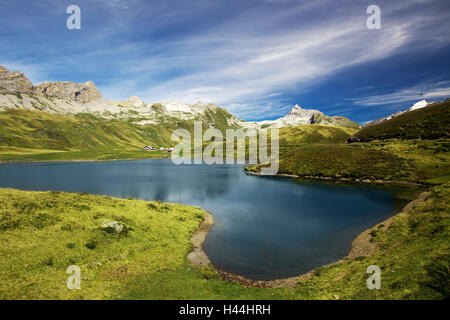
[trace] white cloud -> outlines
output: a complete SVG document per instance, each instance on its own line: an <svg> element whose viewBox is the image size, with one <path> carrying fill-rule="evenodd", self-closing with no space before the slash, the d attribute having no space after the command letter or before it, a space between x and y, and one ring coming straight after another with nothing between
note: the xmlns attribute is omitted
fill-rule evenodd
<svg viewBox="0 0 450 320"><path fill-rule="evenodd" d="M445 46L450 42L448 12L437 13L430 6L419 1L380 1L382 12L382 30L370 30L366 28L366 13L364 5L356 2L344 4L329 0L317 0L300 3L294 0L269 0L257 6L248 4L232 14L214 24L208 23L204 29L198 28L185 34L171 33L174 24L182 22L195 24L219 4L208 1L176 2L157 1L153 2L130 1L125 4L117 0L104 0L98 3L107 4L105 17L115 21L111 24L105 23L99 29L70 44L74 54L61 54L57 45L47 47L43 49L49 57L38 65L18 62L15 68L24 71L33 82L48 80L46 74L65 74L57 71L73 69L90 71L81 74L96 74L101 68L114 71L111 78L100 74L101 84L97 83L103 96L108 99L123 100L134 94L149 102L171 100L179 100L192 103L199 101L212 102L225 107L238 116L247 119L281 116L289 109L289 104L302 103L302 101L288 101L281 98L293 93L297 96L308 91L311 86L339 71L396 54ZM351 100L365 106L402 102L416 95L415 87L387 95L367 97ZM144 12L149 12L149 24L136 21L138 6ZM445 95L448 86L442 85L435 88L435 95ZM85 10L91 14L96 7L90 7L87 2ZM121 35L126 40L116 42ZM135 31L140 34L133 37Z"/></svg>
<svg viewBox="0 0 450 320"><path fill-rule="evenodd" d="M403 104L407 102L418 101L424 99L433 99L446 98L450 97L450 86L444 86L449 85L449 81L432 84L424 84L396 91L391 93L379 95L373 95L365 97L350 100L357 105L366 106L373 106L388 105Z"/></svg>
<svg viewBox="0 0 450 320"><path fill-rule="evenodd" d="M301 92L311 85L340 70L360 64L381 59L406 49L406 44L415 42L421 34L421 28L428 25L432 19L426 16L408 17L387 23L383 29L375 31L366 30L365 16L356 15L352 12L347 15L330 16L330 19L319 21L313 25L274 30L255 34L249 26L249 21L242 22L242 18L249 15L244 13L236 20L248 29L239 29L239 33L231 32L227 29L234 21L205 33L173 43L169 41L163 45L166 53L137 62L131 67L130 71L145 70L156 73L161 70L176 70L187 67L190 72L158 83L154 83L143 89L138 90L137 94L150 101L175 99L193 103L198 101L213 102L233 110L241 117L261 116L262 105L269 106L267 96L274 92ZM280 17L286 16L288 12L277 14L273 19L269 14L263 24L279 23ZM277 113L281 115L281 107L285 104L276 102L269 104L276 110L270 110L269 114ZM436 45L431 38L427 46ZM443 46L441 37L436 42Z"/></svg>

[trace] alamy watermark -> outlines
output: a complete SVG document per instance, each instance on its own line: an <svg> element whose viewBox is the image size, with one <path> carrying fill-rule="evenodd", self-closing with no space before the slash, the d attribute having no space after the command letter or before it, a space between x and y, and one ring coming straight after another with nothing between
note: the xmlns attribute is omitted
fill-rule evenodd
<svg viewBox="0 0 450 320"><path fill-rule="evenodd" d="M71 5L67 7L66 12L66 13L71 15L66 19L66 25L69 30L80 29L81 29L81 10L79 6L77 5Z"/></svg>
<svg viewBox="0 0 450 320"><path fill-rule="evenodd" d="M366 25L369 30L372 30L381 29L381 10L379 6L377 5L369 5L366 10L367 14L371 15L367 18Z"/></svg>
<svg viewBox="0 0 450 320"><path fill-rule="evenodd" d="M371 274L366 281L367 287L370 290L376 289L380 289L381 287L381 272L380 268L376 265L371 265L367 267L366 273Z"/></svg>
<svg viewBox="0 0 450 320"><path fill-rule="evenodd" d="M66 284L68 289L70 290L77 289L81 289L81 272L80 268L76 265L70 265L66 270L67 275L68 274L72 274L67 278Z"/></svg>
<svg viewBox="0 0 450 320"><path fill-rule="evenodd" d="M381 29L381 8L377 5L369 5L366 10L366 13L371 15L367 18L366 25L369 30L376 30ZM81 8L77 5L71 5L66 8L66 13L70 15L66 21L66 25L69 30L81 29Z"/></svg>
<svg viewBox="0 0 450 320"><path fill-rule="evenodd" d="M194 121L194 135L193 140L190 132L185 129L177 129L172 132L172 141L180 141L173 149L171 156L172 162L177 165L182 164L245 164L252 165L261 164L260 174L265 175L274 175L278 173L279 163L279 133L277 128L258 130L250 129L246 130L242 129L226 129L225 136L225 143L223 133L219 130L215 128L209 128L203 134L202 121ZM270 144L268 137L270 133Z"/></svg>

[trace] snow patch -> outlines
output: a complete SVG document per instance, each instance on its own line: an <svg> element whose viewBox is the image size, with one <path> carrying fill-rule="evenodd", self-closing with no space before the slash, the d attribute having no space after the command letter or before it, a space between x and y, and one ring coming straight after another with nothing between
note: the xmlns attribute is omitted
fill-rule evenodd
<svg viewBox="0 0 450 320"><path fill-rule="evenodd" d="M426 100L422 100L416 103L408 109L408 111L412 111L415 110L428 106L430 103Z"/></svg>

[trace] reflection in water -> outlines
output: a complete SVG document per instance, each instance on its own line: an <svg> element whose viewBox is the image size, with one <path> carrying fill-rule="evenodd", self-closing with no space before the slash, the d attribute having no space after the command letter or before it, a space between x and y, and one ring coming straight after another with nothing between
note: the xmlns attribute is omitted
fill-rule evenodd
<svg viewBox="0 0 450 320"><path fill-rule="evenodd" d="M158 200L200 206L214 213L215 223L203 247L217 267L255 279L271 279L296 275L340 258L348 252L352 239L361 231L386 218L393 213L394 197L386 191L370 189L360 185L349 185L299 182L290 179L248 176L242 172L242 166L173 165L170 160L139 160L135 161L7 164L0 165L0 186L32 190L55 190L93 193L125 198L133 197L148 200Z"/></svg>

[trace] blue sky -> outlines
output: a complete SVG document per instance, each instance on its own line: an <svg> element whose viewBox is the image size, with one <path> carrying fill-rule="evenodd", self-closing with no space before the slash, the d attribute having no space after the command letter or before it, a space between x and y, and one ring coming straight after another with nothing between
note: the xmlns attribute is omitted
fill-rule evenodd
<svg viewBox="0 0 450 320"><path fill-rule="evenodd" d="M135 94L147 102L178 100L185 102L212 102L227 109L236 116L246 120L273 119L285 115L293 105L318 109L330 115L343 115L361 123L404 109L420 99L418 93L423 91L425 99L442 100L450 96L450 1L416 0L389 1L325 0L304 1L292 0L192 0L188 1L100 0L93 1L59 0L0 0L0 63L9 69L23 71L34 84L44 81L94 81L105 99L121 100ZM81 7L81 30L67 30L66 25L66 8L73 3ZM366 7L376 3L381 9L381 30L371 30L366 28Z"/></svg>

